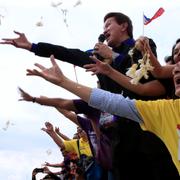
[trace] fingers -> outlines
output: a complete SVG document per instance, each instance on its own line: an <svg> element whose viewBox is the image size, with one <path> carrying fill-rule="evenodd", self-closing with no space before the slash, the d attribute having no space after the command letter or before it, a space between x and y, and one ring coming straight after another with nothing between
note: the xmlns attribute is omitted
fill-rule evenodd
<svg viewBox="0 0 180 180"><path fill-rule="evenodd" d="M26 75L29 76L37 76L44 77L42 73L35 69L31 70L29 69L25 70L27 71Z"/></svg>
<svg viewBox="0 0 180 180"><path fill-rule="evenodd" d="M14 45L13 39L2 38L4 39L1 39L5 42L0 42L0 44L7 44Z"/></svg>
<svg viewBox="0 0 180 180"><path fill-rule="evenodd" d="M101 61L94 56L90 56L91 59L96 63L100 63Z"/></svg>
<svg viewBox="0 0 180 180"><path fill-rule="evenodd" d="M24 33L20 33L20 32L14 30L13 32L16 34L20 36L24 35Z"/></svg>
<svg viewBox="0 0 180 180"><path fill-rule="evenodd" d="M84 68L89 69L97 65L93 64L87 64L83 66Z"/></svg>
<svg viewBox="0 0 180 180"><path fill-rule="evenodd" d="M21 92L19 93L24 92L19 86L18 89L18 90Z"/></svg>
<svg viewBox="0 0 180 180"><path fill-rule="evenodd" d="M47 69L45 67L38 63L35 63L34 65L43 71L43 70Z"/></svg>
<svg viewBox="0 0 180 180"><path fill-rule="evenodd" d="M54 55L51 55L50 58L51 62L53 66L57 66L57 64L55 60Z"/></svg>
<svg viewBox="0 0 180 180"><path fill-rule="evenodd" d="M41 128L42 131L46 132L46 128Z"/></svg>

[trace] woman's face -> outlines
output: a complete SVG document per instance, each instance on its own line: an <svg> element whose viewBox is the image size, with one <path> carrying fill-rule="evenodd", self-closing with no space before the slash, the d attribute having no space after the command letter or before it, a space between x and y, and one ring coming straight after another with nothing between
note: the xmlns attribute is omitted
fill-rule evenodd
<svg viewBox="0 0 180 180"><path fill-rule="evenodd" d="M175 90L175 95L179 97L180 97L180 60L176 65L173 71L173 75Z"/></svg>
<svg viewBox="0 0 180 180"><path fill-rule="evenodd" d="M176 63L180 62L180 42L178 43L177 43L173 51L173 59L175 63Z"/></svg>

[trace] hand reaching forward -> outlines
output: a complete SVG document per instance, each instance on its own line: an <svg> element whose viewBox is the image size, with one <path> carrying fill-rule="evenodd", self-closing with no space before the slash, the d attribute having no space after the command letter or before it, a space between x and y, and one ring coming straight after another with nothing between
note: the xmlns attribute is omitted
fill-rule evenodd
<svg viewBox="0 0 180 180"><path fill-rule="evenodd" d="M43 66L37 63L34 65L40 69L41 70L32 69L34 70L27 69L27 75L30 76L38 76L43 78L48 81L52 83L60 86L60 85L63 81L65 78L65 77L62 72L61 70L55 61L53 54L52 56L51 54L50 58L52 65L52 67L48 68L46 68Z"/></svg>
<svg viewBox="0 0 180 180"><path fill-rule="evenodd" d="M107 63L101 61L96 58L97 57L92 56L91 59L96 63L94 64L88 64L83 66L86 70L86 72L90 72L89 71L93 72L92 75L98 74L102 74L106 75L110 74L110 73L112 69L112 67Z"/></svg>
<svg viewBox="0 0 180 180"><path fill-rule="evenodd" d="M48 134L52 134L54 131L53 125L49 122L45 122L45 124L46 128L41 128L41 130L42 130Z"/></svg>
<svg viewBox="0 0 180 180"><path fill-rule="evenodd" d="M58 135L60 132L59 127L55 127L55 131Z"/></svg>
<svg viewBox="0 0 180 180"><path fill-rule="evenodd" d="M137 49L143 53L144 55L144 53L149 51L150 47L149 43L149 39L148 38L144 36L140 36L136 41L135 45L136 49Z"/></svg>
<svg viewBox="0 0 180 180"><path fill-rule="evenodd" d="M2 38L3 42L0 42L0 44L7 44L12 45L18 48L22 48L25 49L30 50L32 45L27 39L24 33L19 33L21 32L14 31L15 35L16 34L20 36L17 38L4 38L3 39Z"/></svg>
<svg viewBox="0 0 180 180"><path fill-rule="evenodd" d="M22 89L19 87L18 89L20 93L21 97L19 100L20 101L33 101L33 97L27 93Z"/></svg>

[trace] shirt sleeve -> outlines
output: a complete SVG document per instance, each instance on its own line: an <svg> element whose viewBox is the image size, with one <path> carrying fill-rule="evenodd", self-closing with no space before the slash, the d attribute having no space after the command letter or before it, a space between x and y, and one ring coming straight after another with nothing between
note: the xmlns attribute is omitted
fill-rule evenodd
<svg viewBox="0 0 180 180"><path fill-rule="evenodd" d="M101 89L94 88L91 93L89 101L89 105L99 109L102 111L106 112L123 117L130 119L139 123L143 122L142 121L142 119L135 105L136 100L131 100L128 98L123 97L122 95L118 94L111 93L107 91L105 91Z"/></svg>

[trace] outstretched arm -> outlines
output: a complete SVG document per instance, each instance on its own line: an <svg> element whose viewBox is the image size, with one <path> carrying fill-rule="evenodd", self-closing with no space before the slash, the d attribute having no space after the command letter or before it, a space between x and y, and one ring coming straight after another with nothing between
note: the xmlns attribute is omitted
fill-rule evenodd
<svg viewBox="0 0 180 180"><path fill-rule="evenodd" d="M83 66L88 70L85 71L91 71L94 73L91 75L98 74L103 74L107 76L119 84L123 87L133 92L142 96L158 96L164 94L165 94L165 89L163 85L157 80L154 80L143 84L141 83L136 84L138 85L133 84L129 81L132 79L118 71L113 68L108 64L98 60L96 57L91 57L95 64L88 64Z"/></svg>
<svg viewBox="0 0 180 180"><path fill-rule="evenodd" d="M77 119L77 115L73 112L65 109L62 109L58 107L56 107L57 110L67 118L77 125L77 126L81 126L80 125Z"/></svg>
<svg viewBox="0 0 180 180"><path fill-rule="evenodd" d="M50 122L46 122L45 124L46 128L42 128L42 130L48 134L58 146L62 149L64 149L65 148L64 143L54 130L53 126Z"/></svg>
<svg viewBox="0 0 180 180"><path fill-rule="evenodd" d="M138 42L141 50L149 52L151 64L154 68L152 72L153 75L158 78L169 78L173 76L172 72L175 66L176 65L168 65L162 66L159 62L158 60L153 53L151 49L148 41L146 37L140 37Z"/></svg>
<svg viewBox="0 0 180 180"><path fill-rule="evenodd" d="M45 166L54 167L60 167L64 166L64 161L60 163L53 163L45 162L44 166L45 164Z"/></svg>
<svg viewBox="0 0 180 180"><path fill-rule="evenodd" d="M53 55L58 59L80 67L84 67L82 66L86 64L92 63L92 61L89 57L89 54L79 49L72 49L57 45L41 42L40 42L37 44L29 42L24 33L20 33L20 32L15 31L13 32L19 36L16 38L5 38L1 39L3 40L0 44L6 44L16 46L14 47L25 49L35 53L35 55L43 57L47 57L49 58L51 54L55 54Z"/></svg>
<svg viewBox="0 0 180 180"><path fill-rule="evenodd" d="M93 89L89 87L79 84L69 79L66 76L65 77L55 61L54 57L52 55L51 58L52 68L46 68L43 66L39 64L35 64L40 70L40 71L33 69L34 70L27 69L27 75L31 76L32 75L41 77L48 81L61 87L73 93L78 96L85 101L91 103L89 104L93 106L96 108L109 113L114 114L132 119L136 116L138 117L134 118L138 121L139 121L139 117L134 104L134 101L126 99L123 96L111 93L98 89ZM97 98L99 102L95 101L96 97Z"/></svg>
<svg viewBox="0 0 180 180"><path fill-rule="evenodd" d="M32 96L26 92L21 88L19 87L18 89L20 93L21 97L19 100L20 101L25 101L37 103L43 105L56 107L58 109L66 109L72 111L77 111L74 105L73 100L66 99L60 98L49 98L44 96L36 97Z"/></svg>
<svg viewBox="0 0 180 180"><path fill-rule="evenodd" d="M64 134L60 132L59 127L55 127L55 131L62 139L67 141L70 140L72 140Z"/></svg>

